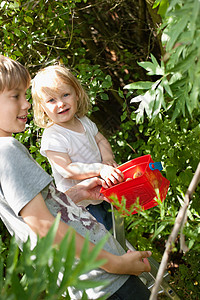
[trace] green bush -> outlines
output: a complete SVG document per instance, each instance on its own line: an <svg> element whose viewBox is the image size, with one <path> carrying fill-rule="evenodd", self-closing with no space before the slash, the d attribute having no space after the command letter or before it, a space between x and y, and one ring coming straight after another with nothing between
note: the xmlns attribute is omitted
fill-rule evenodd
<svg viewBox="0 0 200 300"><path fill-rule="evenodd" d="M114 113L110 116L109 110L104 113L113 118L118 112L121 116L121 122L109 138L116 160L120 164L139 156L150 153L154 161L161 161L164 167L162 172L170 181L170 188L166 199L162 205L126 219L126 235L137 249L151 249L159 261L164 249L164 244L170 233L176 216L184 198L185 193L199 161L200 145L199 140L200 132L199 121L200 117L199 102L199 78L200 70L199 57L200 41L199 37L200 19L200 5L198 0L156 0L154 4L161 16L159 32L162 37L161 42L162 56L149 54L152 44L145 55L148 61L143 61L138 54L137 42L133 43L132 38L127 39L127 43L123 43L124 28L120 27L120 31L113 35L117 40L116 44L109 34L106 39L107 54L103 56L98 51L98 64L96 58L95 46L102 51L102 41L94 42L98 37L99 32L95 25L99 20L101 5L107 1L99 1L96 7L97 1L89 1L73 0L64 5L62 1L18 1L2 1L0 8L1 13L0 24L2 28L0 45L2 53L18 60L29 68L32 77L40 67L60 61L69 66L78 77L89 92L92 104L91 117L95 116L95 112L101 111L102 107L110 104ZM188 211L188 221L184 230L190 251L181 263L176 280L177 285L181 287L181 296L187 298L190 293L194 296L199 285L198 271L195 264L195 259L199 254L199 224L200 220L199 199L199 186L190 203ZM43 131L34 126L30 112L29 123L24 133L17 134L16 138L26 146L36 160L47 172L51 173L48 161L39 153L41 132ZM128 22L130 26L135 20L131 18L133 11L131 1L118 1L108 13L114 19L118 22L121 7L130 13ZM194 269L194 285L187 285L185 267ZM3 227L2 257L5 256L7 245L6 241L7 233ZM111 66L106 58L110 55L112 49L117 59ZM116 111L114 92L121 107L120 112ZM139 2L134 1L134 9L140 12ZM91 27L93 35L82 36ZM112 82L118 78L116 91ZM174 250L179 250L178 237ZM151 34L155 36L156 26L152 29ZM104 37L100 31L99 36L103 41ZM117 39L122 31L122 39ZM147 74L140 78L144 70ZM139 67L134 65L137 59ZM119 27L124 25L119 22ZM113 49L108 40L113 44Z"/></svg>
<svg viewBox="0 0 200 300"><path fill-rule="evenodd" d="M6 255L2 254L4 250L4 244L0 239L0 251L1 255L0 260L0 299L3 300L27 300L46 299L50 300L67 299L71 299L67 291L67 287L71 286L84 291L85 289L107 284L105 281L94 282L87 280L81 280L77 277L87 272L102 265L104 261L97 261L96 259L99 252L102 248L106 240L107 236L92 249L89 253L89 240L87 237L86 239L80 255L80 259L75 266L74 264L76 260L75 255L75 234L71 231L68 232L59 246L53 246L53 242L60 218L58 217L46 237L38 240L37 244L33 250L30 249L30 240L23 244L23 251L21 252L17 245L14 237L11 238L10 244ZM57 284L60 271L64 275L62 276L59 284ZM82 299L88 299L85 292ZM105 297L100 298L105 300ZM65 297L62 296L66 293Z"/></svg>

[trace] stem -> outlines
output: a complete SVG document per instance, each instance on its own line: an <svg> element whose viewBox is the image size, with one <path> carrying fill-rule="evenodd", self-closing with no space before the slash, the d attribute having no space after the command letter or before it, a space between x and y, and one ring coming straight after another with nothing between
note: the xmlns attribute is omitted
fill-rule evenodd
<svg viewBox="0 0 200 300"><path fill-rule="evenodd" d="M166 269L167 264L170 252L176 239L179 232L180 228L184 226L186 221L187 211L188 206L194 192L200 180L200 162L191 181L191 182L185 195L183 206L181 207L177 216L175 222L173 229L170 235L166 244L166 248L163 255L158 272L156 277L155 284L153 288L151 293L150 300L157 300L157 296L159 289L160 284L161 284L164 273Z"/></svg>

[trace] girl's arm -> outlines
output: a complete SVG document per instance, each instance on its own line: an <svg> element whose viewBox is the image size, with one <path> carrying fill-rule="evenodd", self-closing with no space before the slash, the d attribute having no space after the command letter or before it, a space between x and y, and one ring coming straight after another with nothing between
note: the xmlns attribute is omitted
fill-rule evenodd
<svg viewBox="0 0 200 300"><path fill-rule="evenodd" d="M98 259L106 259L107 262L101 268L110 273L123 274L138 275L145 271L148 272L150 271L150 266L148 262L145 258L149 257L152 254L148 251L144 251L140 252L136 251L125 254L121 256L117 256L110 253L102 249L99 254ZM31 200L21 211L20 214L28 226L37 234L41 237L46 236L55 219L49 211L40 192L36 197ZM54 243L59 244L63 238L70 228L66 223L60 221ZM79 257L84 243L84 238L75 231L76 239L76 256ZM83 186L80 191L77 187L75 193L77 196L77 193L81 195ZM94 243L90 243L90 250L94 247ZM73 194L72 189L71 191L71 197ZM82 201L82 196L80 196L80 197Z"/></svg>
<svg viewBox="0 0 200 300"><path fill-rule="evenodd" d="M89 163L91 164L76 162L72 163L71 159L67 153L58 152L54 151L46 150L46 154L48 158L54 166L58 173L62 175L64 178L81 180L98 176L102 177L105 181L102 185L106 188L107 186L111 186L112 184L116 184L122 181L123 181L123 175L120 170L114 168L114 167L100 163Z"/></svg>
<svg viewBox="0 0 200 300"><path fill-rule="evenodd" d="M106 138L105 138L99 131L95 137L95 139L100 151L102 159L102 163L105 164L115 167L117 167L118 166L116 162L114 160L114 155L111 148L110 144Z"/></svg>

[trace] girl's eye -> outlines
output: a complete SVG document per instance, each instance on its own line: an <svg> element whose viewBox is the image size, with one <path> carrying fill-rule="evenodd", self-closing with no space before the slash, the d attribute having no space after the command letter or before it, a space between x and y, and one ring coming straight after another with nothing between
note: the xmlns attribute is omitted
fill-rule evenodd
<svg viewBox="0 0 200 300"><path fill-rule="evenodd" d="M51 99L46 102L50 103L53 103L54 101L54 99Z"/></svg>
<svg viewBox="0 0 200 300"><path fill-rule="evenodd" d="M18 99L19 95L17 94L18 95L13 95L13 99L14 98Z"/></svg>
<svg viewBox="0 0 200 300"><path fill-rule="evenodd" d="M70 95L67 93L63 95L65 96L63 97L66 97Z"/></svg>

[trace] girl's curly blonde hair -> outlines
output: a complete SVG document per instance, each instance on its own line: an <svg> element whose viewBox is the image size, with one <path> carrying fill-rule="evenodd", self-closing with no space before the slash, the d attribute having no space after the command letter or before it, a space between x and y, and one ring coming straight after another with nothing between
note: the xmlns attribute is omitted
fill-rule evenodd
<svg viewBox="0 0 200 300"><path fill-rule="evenodd" d="M53 125L53 120L49 119L47 115L44 111L42 107L42 100L44 94L51 95L56 95L57 91L56 85L51 86L48 82L48 78L52 78L49 82L53 82L52 79L58 79L63 82L73 87L75 91L78 96L77 106L77 110L76 114L78 117L82 117L87 114L90 107L90 103L89 98L87 94L76 77L65 67L60 65L52 65L54 66L49 66L40 70L36 75L32 81L32 95L33 101L34 121L37 126L44 128L46 128Z"/></svg>

